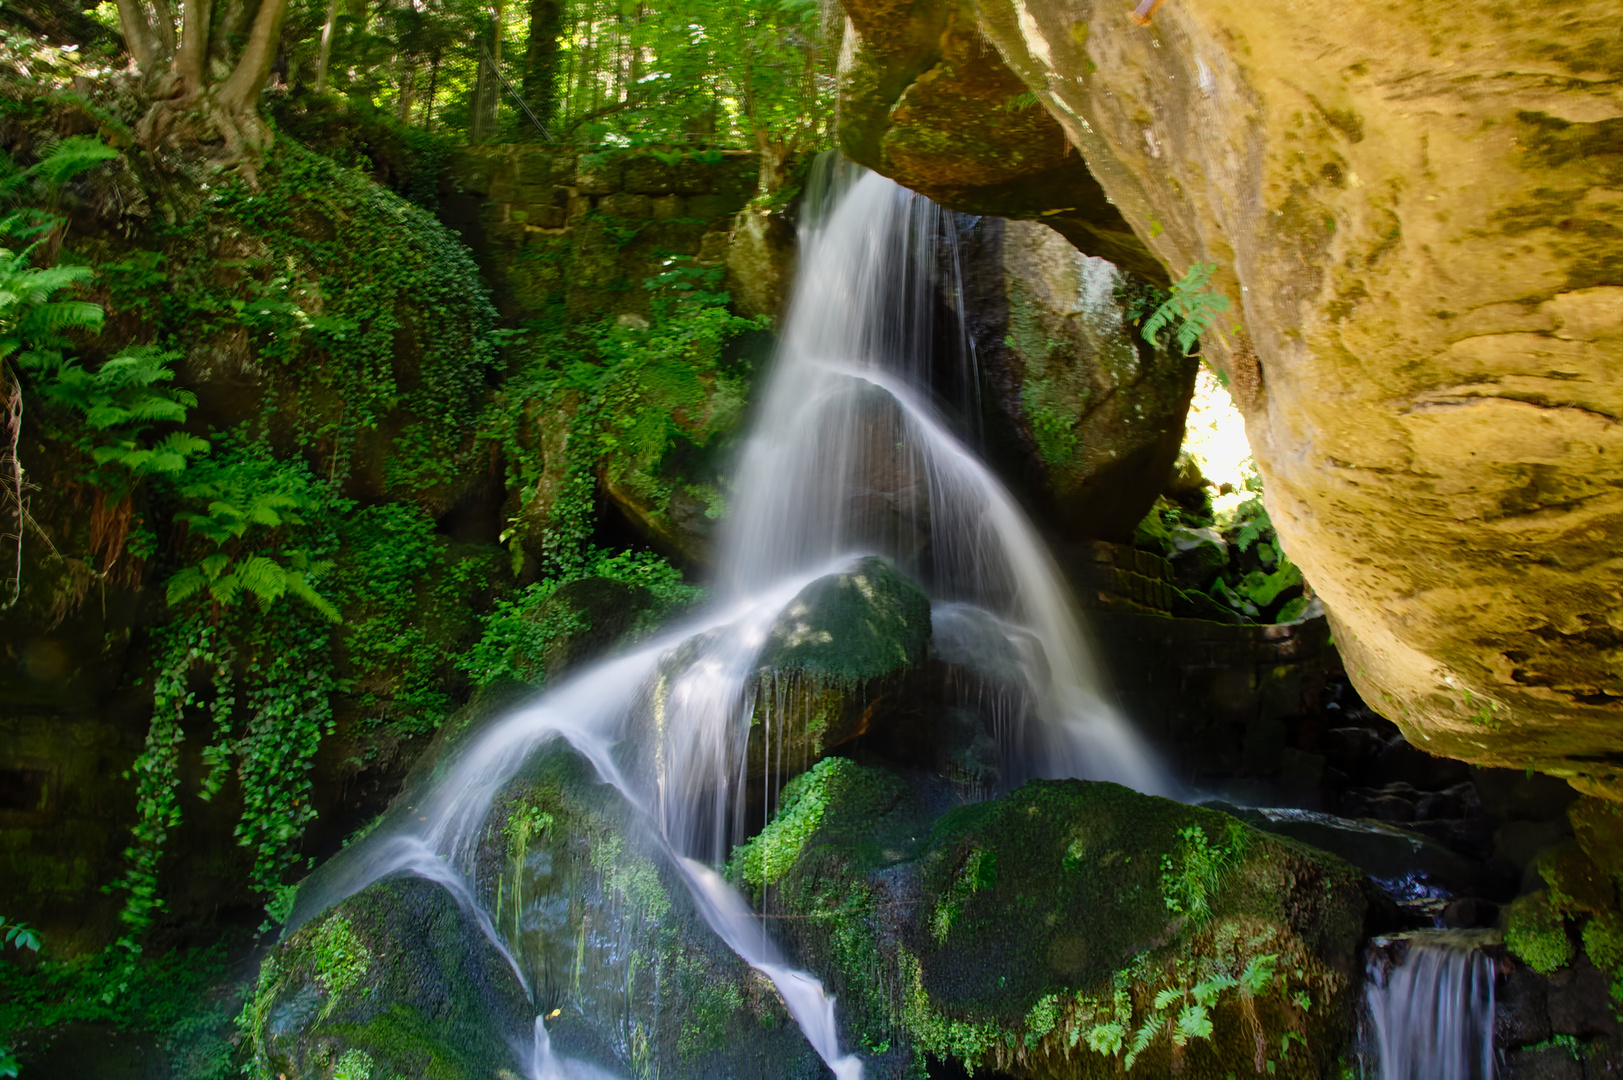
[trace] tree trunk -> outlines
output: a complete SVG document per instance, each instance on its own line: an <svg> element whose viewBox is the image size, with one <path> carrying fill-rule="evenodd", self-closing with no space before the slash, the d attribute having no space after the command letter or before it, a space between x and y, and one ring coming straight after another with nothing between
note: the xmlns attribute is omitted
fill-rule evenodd
<svg viewBox="0 0 1623 1080"><path fill-rule="evenodd" d="M162 47L142 0L117 0L118 16L125 43L143 76L151 77L160 63L168 57L162 54Z"/></svg>
<svg viewBox="0 0 1623 1080"><path fill-rule="evenodd" d="M399 79L398 102L398 119L404 124L409 124L416 80L416 73L415 68L409 65L403 58L401 74Z"/></svg>
<svg viewBox="0 0 1623 1080"><path fill-rule="evenodd" d="M425 131L432 131L433 113L437 89L437 79L441 58L437 53L432 60L425 104L423 126Z"/></svg>
<svg viewBox="0 0 1623 1080"><path fill-rule="evenodd" d="M315 87L315 92L320 95L325 89L338 10L338 0L329 0L320 40Z"/></svg>
<svg viewBox="0 0 1623 1080"><path fill-rule="evenodd" d="M189 100L202 93L204 86L204 70L213 0L185 0L183 32L175 57L174 68L183 96Z"/></svg>
<svg viewBox="0 0 1623 1080"><path fill-rule="evenodd" d="M563 6L561 0L531 0L528 38L522 86L522 93L536 119L544 125L551 123L557 112L557 84L559 75L560 41L563 31Z"/></svg>
<svg viewBox="0 0 1623 1080"><path fill-rule="evenodd" d="M260 95L274 61L282 23L288 9L288 0L262 0L247 43L232 73L218 89L216 97L221 106L235 113L242 114L255 110Z"/></svg>

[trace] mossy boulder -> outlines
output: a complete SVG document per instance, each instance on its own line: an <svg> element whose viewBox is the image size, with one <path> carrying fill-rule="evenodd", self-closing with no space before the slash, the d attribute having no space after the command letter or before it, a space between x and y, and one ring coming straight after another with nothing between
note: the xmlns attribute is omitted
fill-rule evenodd
<svg viewBox="0 0 1623 1080"><path fill-rule="evenodd" d="M1553 903L1548 890L1541 890L1518 898L1505 908L1502 915L1502 926L1505 945L1517 957L1538 973L1548 975L1571 963L1576 952L1561 913Z"/></svg>
<svg viewBox="0 0 1623 1080"><path fill-rule="evenodd" d="M927 806L937 799L887 773L831 757L787 795L778 818L734 863L763 886L767 915L780 917L802 960L837 993L851 1040L880 1051L870 1060L875 1076L901 1076L929 1055L1020 1077L1160 1076L1321 1075L1346 1044L1367 902L1363 875L1333 856L1255 831L1224 814L1146 796L1110 783L1032 781L1001 800L965 806L932 821Z"/></svg>
<svg viewBox="0 0 1623 1080"><path fill-rule="evenodd" d="M962 241L968 321L980 370L984 420L990 452L1025 495L1037 515L1070 537L1128 541L1158 494L1173 477L1199 361L1174 345L1143 340L1134 314L1153 302L1150 283L1103 259L1084 255L1047 222L978 220Z"/></svg>
<svg viewBox="0 0 1623 1080"><path fill-rule="evenodd" d="M267 958L249 1012L259 1075L297 1080L333 1080L337 1064L365 1053L376 1077L428 1077L434 1080L519 1080L527 1074L536 1016L543 1019L555 1057L620 1076L656 1075L679 1080L816 1080L824 1066L787 1013L772 983L733 953L699 915L668 846L656 836L644 814L599 777L588 760L561 740L539 751L495 799L473 861L470 888L511 959L496 949L444 888L416 878L384 879L305 922Z"/></svg>
<svg viewBox="0 0 1623 1080"><path fill-rule="evenodd" d="M556 1054L623 1074L681 1078L815 1078L822 1065L784 1009L770 981L734 955L700 917L666 846L652 834L645 818L612 787L601 782L585 758L561 742L528 765L496 803L476 874L480 896L532 987Z"/></svg>
<svg viewBox="0 0 1623 1080"><path fill-rule="evenodd" d="M442 886L416 877L381 881L304 924L275 948L261 968L258 986L244 1014L251 1020L252 1058L258 1076L305 1080L331 1080L341 1067L368 1066L375 1076L405 1075L455 1080L525 1075L514 1048L530 1039L534 1015L523 986L501 953L483 936L477 922Z"/></svg>
<svg viewBox="0 0 1623 1080"><path fill-rule="evenodd" d="M1568 806L1568 817L1578 844L1593 863L1616 882L1623 882L1623 805L1607 800L1584 796Z"/></svg>
<svg viewBox="0 0 1623 1080"><path fill-rule="evenodd" d="M756 670L755 709L749 744L750 774L765 774L769 759L805 768L826 754L830 749L882 723L891 712L906 707L911 677L923 669L931 632L930 601L921 588L884 559L870 555L843 572L824 576L806 586L783 610L770 629Z"/></svg>

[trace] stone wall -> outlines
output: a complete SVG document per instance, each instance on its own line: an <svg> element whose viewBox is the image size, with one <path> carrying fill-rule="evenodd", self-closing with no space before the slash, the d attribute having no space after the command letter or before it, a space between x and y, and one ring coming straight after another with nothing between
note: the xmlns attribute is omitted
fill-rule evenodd
<svg viewBox="0 0 1623 1080"><path fill-rule="evenodd" d="M1174 588L1171 564L1158 556L1126 546L1097 542L1074 554L1069 564L1101 662L1124 713L1173 767L1179 779L1194 788L1241 799L1317 807L1324 758L1296 747L1310 741L1300 729L1317 724L1325 688L1342 671L1326 619L1321 616L1290 624L1238 625L1170 616Z"/></svg>
<svg viewBox="0 0 1623 1080"><path fill-rule="evenodd" d="M673 256L719 267L726 261L729 231L736 215L755 194L759 161L754 154L734 151L620 150L581 153L528 144L469 146L451 169L453 191L441 198L446 218L461 232L487 276L503 315L519 321L550 313L574 320L614 315L645 316L649 300L643 281L662 272Z"/></svg>

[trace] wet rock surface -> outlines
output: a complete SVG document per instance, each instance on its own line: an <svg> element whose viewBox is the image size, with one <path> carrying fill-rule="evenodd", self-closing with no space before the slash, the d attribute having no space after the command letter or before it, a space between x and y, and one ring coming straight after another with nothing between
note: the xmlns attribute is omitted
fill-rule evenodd
<svg viewBox="0 0 1623 1080"><path fill-rule="evenodd" d="M471 1080L523 1069L516 1048L528 1043L533 1016L523 985L500 952L485 939L476 919L440 886L417 877L382 882L330 909L286 939L265 963L249 1010L255 1043L254 1056L259 1069L301 1080L329 1077L338 1065Z"/></svg>
<svg viewBox="0 0 1623 1080"><path fill-rule="evenodd" d="M1006 221L986 216L968 226L959 242L964 269L965 319L979 369L986 441L1003 474L1026 489L1038 517L1049 530L1072 541L1099 538L1126 541L1170 476L1181 444L1198 360L1141 339L1130 312L1135 297L1146 292L1147 282L1107 261L1080 254L1048 221Z"/></svg>

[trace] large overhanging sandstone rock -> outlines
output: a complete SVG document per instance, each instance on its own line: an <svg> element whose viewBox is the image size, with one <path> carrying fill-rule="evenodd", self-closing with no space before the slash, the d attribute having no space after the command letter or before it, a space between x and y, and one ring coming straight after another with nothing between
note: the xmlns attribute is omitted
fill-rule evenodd
<svg viewBox="0 0 1623 1080"><path fill-rule="evenodd" d="M1530 765L1612 798L1623 798L1623 427L1623 34L1623 0L1547 5L1259 4L1234 0L1166 0L1147 27L1130 20L1127 0L974 0L977 27L1062 126L1137 234L1176 276L1205 261L1234 305L1205 347L1231 377L1281 535L1328 605L1351 675L1364 696L1424 748L1488 764ZM846 0L850 9L877 9L875 0Z"/></svg>
<svg viewBox="0 0 1623 1080"><path fill-rule="evenodd" d="M972 6L948 0L865 0L847 5L849 15L841 62L839 133L846 155L930 198L964 212L1045 221L1081 249L1159 281L1165 270L1134 234L1069 142L1063 128L1049 115L977 31Z"/></svg>

